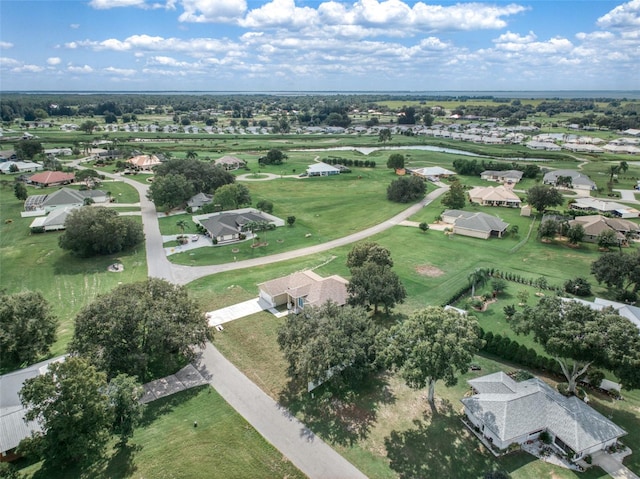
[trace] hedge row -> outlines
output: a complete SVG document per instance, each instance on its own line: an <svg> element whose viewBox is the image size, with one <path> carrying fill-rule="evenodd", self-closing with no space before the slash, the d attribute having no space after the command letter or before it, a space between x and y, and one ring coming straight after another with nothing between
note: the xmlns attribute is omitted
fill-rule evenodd
<svg viewBox="0 0 640 479"><path fill-rule="evenodd" d="M375 168L377 163L373 160L362 160L356 159L356 160L344 158L336 157L330 157L322 160L323 162L328 164L333 165L339 164L348 167L366 167Z"/></svg>
<svg viewBox="0 0 640 479"><path fill-rule="evenodd" d="M514 362L524 366L551 372L557 374L561 374L561 370L558 363L554 359L544 356L539 355L536 351L521 344L513 340L508 337L490 332L485 332L481 329L482 338L485 343L482 351L496 356L505 360Z"/></svg>

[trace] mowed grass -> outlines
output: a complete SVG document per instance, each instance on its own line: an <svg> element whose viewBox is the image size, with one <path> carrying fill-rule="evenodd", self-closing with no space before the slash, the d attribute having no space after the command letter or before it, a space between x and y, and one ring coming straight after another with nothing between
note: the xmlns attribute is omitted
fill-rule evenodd
<svg viewBox="0 0 640 479"><path fill-rule="evenodd" d="M62 232L49 232L41 234L31 234L29 227L34 218L21 218L20 213L23 209L23 202L14 197L12 181L2 181L0 185L0 272L2 280L2 286L8 294L28 290L41 292L50 304L54 313L60 320L56 342L52 345L52 355L58 355L64 353L73 333L73 319L80 309L94 300L97 295L109 291L120 283L127 283L145 280L147 272L144 244L133 250L116 255L87 258L79 258L59 248L57 241ZM124 271L120 273L107 272L107 267L117 261L124 265ZM54 191L56 189L36 189L28 187L29 194L41 194Z"/></svg>
<svg viewBox="0 0 640 479"><path fill-rule="evenodd" d="M124 450L113 449L107 459L88 470L72 470L65 472L38 469L40 464L21 470L33 479L52 479L78 477L102 479L110 478L153 479L207 478L244 479L301 478L306 477L273 447L224 401L220 395L210 386L201 386L150 403L147 407L141 427L137 429Z"/></svg>

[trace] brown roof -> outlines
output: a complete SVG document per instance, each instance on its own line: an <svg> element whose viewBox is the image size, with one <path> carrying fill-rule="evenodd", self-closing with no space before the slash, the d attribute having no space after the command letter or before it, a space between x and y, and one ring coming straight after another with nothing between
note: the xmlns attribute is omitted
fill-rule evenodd
<svg viewBox="0 0 640 479"><path fill-rule="evenodd" d="M127 160L127 162L134 165L139 167L144 168L157 165L161 163L159 159L154 155L138 155Z"/></svg>
<svg viewBox="0 0 640 479"><path fill-rule="evenodd" d="M29 180L33 183L45 184L50 184L63 182L68 181L72 181L76 178L74 173L66 173L59 171L43 171L45 172L38 173L31 176Z"/></svg>
<svg viewBox="0 0 640 479"><path fill-rule="evenodd" d="M340 305L346 304L348 296L347 289L348 280L336 275L324 278L311 271L302 271L291 275L279 278L259 284L259 288L273 297L287 292L292 298L305 297L308 304L315 306L319 306L330 300Z"/></svg>
<svg viewBox="0 0 640 479"><path fill-rule="evenodd" d="M630 231L638 231L639 227L638 225L630 221L618 218L608 218L601 215L589 215L587 216L579 216L568 223L571 225L578 224L582 225L586 234L592 236L597 236L602 232L606 230L615 230L618 238L624 238L623 233Z"/></svg>

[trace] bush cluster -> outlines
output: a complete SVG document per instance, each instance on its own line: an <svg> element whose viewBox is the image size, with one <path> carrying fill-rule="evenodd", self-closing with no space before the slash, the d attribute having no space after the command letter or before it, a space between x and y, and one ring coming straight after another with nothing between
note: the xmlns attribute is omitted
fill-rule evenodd
<svg viewBox="0 0 640 479"><path fill-rule="evenodd" d="M376 168L376 162L372 160L356 160L338 157L330 157L322 160L323 162L328 164L333 165L339 164L348 167L363 167Z"/></svg>
<svg viewBox="0 0 640 479"><path fill-rule="evenodd" d="M485 343L482 350L487 353L494 355L502 359L515 362L521 365L558 374L561 372L558 364L554 359L539 355L536 351L521 344L505 336L482 331L482 338Z"/></svg>

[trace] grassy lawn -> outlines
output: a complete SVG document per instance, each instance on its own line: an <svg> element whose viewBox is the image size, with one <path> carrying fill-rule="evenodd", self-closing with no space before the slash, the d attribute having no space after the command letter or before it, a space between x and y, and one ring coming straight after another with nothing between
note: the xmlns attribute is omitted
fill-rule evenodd
<svg viewBox="0 0 640 479"><path fill-rule="evenodd" d="M173 395L150 403L146 409L143 424L135 433L128 448L121 451L114 449L105 461L96 465L89 471L72 470L65 472L38 469L40 464L23 469L29 478L38 479L82 477L99 479L114 478L143 478L172 479L201 477L236 478L301 478L306 477L260 435L209 386L203 386ZM194 420L198 422L198 428L193 427Z"/></svg>
<svg viewBox="0 0 640 479"><path fill-rule="evenodd" d="M52 348L52 355L58 355L64 353L73 333L73 319L78 311L93 300L98 294L106 292L119 284L145 280L147 274L147 270L144 246L116 255L84 259L76 257L58 247L58 238L61 232L51 232L40 234L30 234L29 225L34 218L20 218L20 212L23 208L23 203L15 198L13 191L13 182L2 181L0 186L0 268L2 279L2 287L9 293L29 290L41 292L51 305L54 313L60 320L57 339ZM107 267L117 260L124 265L124 271L120 273L107 272ZM56 189L34 189L29 187L29 194L42 194Z"/></svg>

